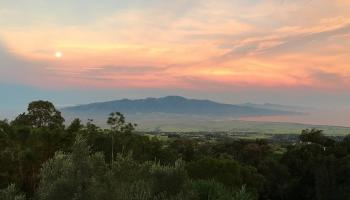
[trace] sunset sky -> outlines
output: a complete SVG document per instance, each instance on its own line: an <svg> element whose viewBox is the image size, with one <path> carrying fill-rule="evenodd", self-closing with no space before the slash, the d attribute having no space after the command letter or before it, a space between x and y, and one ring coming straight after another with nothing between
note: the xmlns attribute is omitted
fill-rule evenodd
<svg viewBox="0 0 350 200"><path fill-rule="evenodd" d="M208 98L222 102L235 103L249 102L262 103L266 102L284 104L314 106L345 107L350 105L350 0L131 0L125 1L107 0L0 0L0 112L7 113L7 109L22 108L31 100L48 98L60 106L121 98L136 98L152 96L179 95L197 98Z"/></svg>

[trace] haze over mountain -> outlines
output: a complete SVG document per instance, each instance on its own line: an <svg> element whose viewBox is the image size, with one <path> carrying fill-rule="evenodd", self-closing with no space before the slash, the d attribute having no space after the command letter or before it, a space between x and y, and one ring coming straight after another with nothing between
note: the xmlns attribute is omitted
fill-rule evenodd
<svg viewBox="0 0 350 200"><path fill-rule="evenodd" d="M299 112L292 111L286 107L283 110L283 106L273 106L270 104L263 105L249 104L242 104L236 105L219 103L208 100L189 99L179 96L168 96L160 98L151 98L132 100L126 99L104 102L94 103L63 108L62 110L65 115L72 116L98 117L102 116L106 116L111 112L118 111L129 115L152 114L166 114L199 116L216 117L233 117L256 116L265 116L290 115L303 114Z"/></svg>
<svg viewBox="0 0 350 200"><path fill-rule="evenodd" d="M343 134L350 129L343 127L315 125L315 122L306 120L315 111L311 108L267 103L261 104L246 103L240 104L226 104L208 100L191 99L180 96L167 96L162 98L125 99L72 106L63 108L61 110L68 123L75 118L79 118L83 120L92 119L100 126L106 126L106 120L109 114L116 111L120 112L126 115L128 121L134 122L138 124L138 130L143 131L187 132L218 132L222 131L272 133L282 133L295 134L299 133L301 129L312 128L319 128L323 130L328 134ZM273 120L263 120L270 117ZM301 122L295 119L302 118ZM290 118L294 120L285 120Z"/></svg>

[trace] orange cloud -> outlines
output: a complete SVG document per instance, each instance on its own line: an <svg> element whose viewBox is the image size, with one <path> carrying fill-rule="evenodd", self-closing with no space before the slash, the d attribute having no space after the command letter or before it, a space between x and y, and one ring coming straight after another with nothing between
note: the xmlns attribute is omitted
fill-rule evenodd
<svg viewBox="0 0 350 200"><path fill-rule="evenodd" d="M36 68L28 81L33 84L54 87L85 86L91 87L184 88L195 88L200 89L204 86L229 87L237 86L256 87L309 87L330 89L349 89L350 68L348 64L350 60L350 12L350 4L343 0L331 1L325 0L305 2L301 1L284 1L280 3L273 1L263 1L262 3L202 0L189 7L187 13L182 9L188 5L180 1L178 6L173 8L166 5L122 10L89 23L70 25L43 23L37 23L22 27L4 26L0 31L0 37L10 53L33 63L28 68ZM56 51L63 51L64 57L58 60L53 56ZM36 79L38 68L48 79ZM50 83L42 84L43 80ZM13 16L17 12L11 12Z"/></svg>

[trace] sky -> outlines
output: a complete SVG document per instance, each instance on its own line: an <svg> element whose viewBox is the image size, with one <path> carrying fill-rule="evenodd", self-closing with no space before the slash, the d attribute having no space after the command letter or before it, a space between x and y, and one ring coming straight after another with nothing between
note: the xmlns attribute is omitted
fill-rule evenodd
<svg viewBox="0 0 350 200"><path fill-rule="evenodd" d="M181 95L193 98L210 99L225 103L264 102L283 104L335 108L350 108L350 0L344 0L146 0L130 0L126 1L110 0L0 0L0 116L5 116L14 111L24 109L28 102L39 99L51 100L57 105L61 106L123 98L131 98L156 97L170 95Z"/></svg>

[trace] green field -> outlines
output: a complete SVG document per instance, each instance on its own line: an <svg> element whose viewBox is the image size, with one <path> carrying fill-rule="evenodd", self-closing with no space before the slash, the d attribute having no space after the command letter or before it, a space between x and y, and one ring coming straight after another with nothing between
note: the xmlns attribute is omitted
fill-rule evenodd
<svg viewBox="0 0 350 200"><path fill-rule="evenodd" d="M173 132L254 132L264 134L297 134L301 132L301 130L314 128L324 130L325 135L345 135L350 134L350 127L333 126L319 125L311 125L295 123L273 122L260 122L252 121L230 120L212 121L214 120L193 120L189 119L183 120L178 119L176 120L159 120L154 119L150 120L142 120L136 121L138 124L138 131L150 131Z"/></svg>

